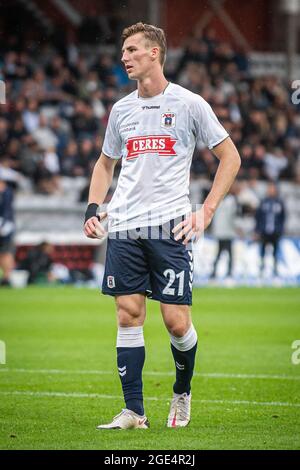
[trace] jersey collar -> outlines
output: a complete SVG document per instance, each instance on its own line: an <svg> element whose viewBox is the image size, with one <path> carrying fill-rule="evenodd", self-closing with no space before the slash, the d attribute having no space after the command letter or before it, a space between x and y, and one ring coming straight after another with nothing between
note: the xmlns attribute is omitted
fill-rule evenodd
<svg viewBox="0 0 300 470"><path fill-rule="evenodd" d="M169 80L165 88L162 92L157 95L150 97L140 97L138 93L138 88L136 91L136 97L141 100L151 100L162 96L168 93L170 89L171 82Z"/></svg>

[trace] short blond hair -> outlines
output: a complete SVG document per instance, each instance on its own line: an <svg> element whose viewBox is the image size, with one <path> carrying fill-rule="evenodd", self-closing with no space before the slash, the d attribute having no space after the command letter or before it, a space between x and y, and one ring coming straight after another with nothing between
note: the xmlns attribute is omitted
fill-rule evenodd
<svg viewBox="0 0 300 470"><path fill-rule="evenodd" d="M122 33L122 43L129 37L138 33L143 33L145 39L152 43L157 45L160 49L160 62L163 67L166 59L166 52L167 50L165 33L164 33L163 29L157 27L153 25L146 24L139 22L135 24L125 28Z"/></svg>

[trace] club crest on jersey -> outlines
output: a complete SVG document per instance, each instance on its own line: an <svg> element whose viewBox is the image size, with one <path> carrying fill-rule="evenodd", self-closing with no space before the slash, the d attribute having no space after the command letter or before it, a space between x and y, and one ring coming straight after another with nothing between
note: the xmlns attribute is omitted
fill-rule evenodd
<svg viewBox="0 0 300 470"><path fill-rule="evenodd" d="M176 114L171 112L166 112L168 113L163 113L161 116L161 126L167 128L174 128L176 123Z"/></svg>
<svg viewBox="0 0 300 470"><path fill-rule="evenodd" d="M114 276L107 276L107 286L110 288L114 288L115 286L115 280Z"/></svg>

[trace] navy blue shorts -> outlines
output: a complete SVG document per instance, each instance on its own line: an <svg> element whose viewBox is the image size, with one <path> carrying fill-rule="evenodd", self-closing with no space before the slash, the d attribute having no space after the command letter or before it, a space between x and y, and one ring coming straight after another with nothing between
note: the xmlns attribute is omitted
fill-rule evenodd
<svg viewBox="0 0 300 470"><path fill-rule="evenodd" d="M109 234L108 240L105 270L102 288L102 292L111 296L139 293L145 294L150 298L168 304L175 304L192 305L193 257L191 244L183 245L182 240L176 242L171 231L174 226L174 221L158 227L147 227Z"/></svg>

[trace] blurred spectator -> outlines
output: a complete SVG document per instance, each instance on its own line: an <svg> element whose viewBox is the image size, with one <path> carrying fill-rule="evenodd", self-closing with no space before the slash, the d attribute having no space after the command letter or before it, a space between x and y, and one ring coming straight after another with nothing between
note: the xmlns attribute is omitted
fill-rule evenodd
<svg viewBox="0 0 300 470"><path fill-rule="evenodd" d="M52 174L55 175L59 175L60 170L59 159L56 153L54 148L49 147L45 152L44 155L45 166L48 171Z"/></svg>
<svg viewBox="0 0 300 470"><path fill-rule="evenodd" d="M278 276L278 251L280 239L284 232L285 212L283 201L278 196L277 186L273 183L269 183L267 187L267 195L262 201L256 212L256 233L261 245L261 272L263 272L266 247L267 245L271 245L273 249L274 269L274 274Z"/></svg>
<svg viewBox="0 0 300 470"><path fill-rule="evenodd" d="M71 123L73 130L74 134L80 139L87 137L91 138L94 137L99 130L100 125L99 121L95 118L93 113L93 109L90 104L82 100L78 100L75 104L74 114L71 119Z"/></svg>
<svg viewBox="0 0 300 470"><path fill-rule="evenodd" d="M56 148L58 155L62 155L63 151L67 145L71 137L71 127L68 121L64 120L60 116L56 115L54 115L50 122L50 126L51 130L56 137Z"/></svg>
<svg viewBox="0 0 300 470"><path fill-rule="evenodd" d="M42 159L42 152L39 148L37 144L34 140L32 136L28 136L26 143L20 151L20 168L23 173L27 176L33 179L35 172L40 160Z"/></svg>
<svg viewBox="0 0 300 470"><path fill-rule="evenodd" d="M45 116L42 114L40 114L39 119L39 124L37 128L32 132L32 135L34 139L37 143L40 149L45 150L49 149L50 148L55 148L58 142L58 140L55 134L48 126L47 120Z"/></svg>
<svg viewBox="0 0 300 470"><path fill-rule="evenodd" d="M113 59L110 55L106 54L102 55L101 55L98 61L95 65L93 69L93 70L97 72L100 82L105 86L115 86L116 84L116 80L114 64Z"/></svg>
<svg viewBox="0 0 300 470"><path fill-rule="evenodd" d="M17 116L10 129L9 137L12 139L17 139L19 140L23 138L26 134L26 129L25 129L23 121L20 116Z"/></svg>
<svg viewBox="0 0 300 470"><path fill-rule="evenodd" d="M61 173L65 176L78 176L82 175L82 169L80 166L80 160L77 141L71 139L68 144L65 148L63 152L61 157L60 162Z"/></svg>
<svg viewBox="0 0 300 470"><path fill-rule="evenodd" d="M217 266L221 255L224 251L228 253L228 259L227 276L232 276L232 241L236 238L237 232L235 224L236 218L238 211L238 204L236 195L239 193L239 183L235 182L231 188L229 193L227 194L215 213L212 223L211 232L218 242L218 251L215 259L211 276L213 279L216 275Z"/></svg>
<svg viewBox="0 0 300 470"><path fill-rule="evenodd" d="M2 277L0 283L1 286L10 286L9 278L15 264L14 259L14 254L15 250L13 238L15 229L13 203L13 190L9 183L6 182L0 172L0 267L2 271Z"/></svg>
<svg viewBox="0 0 300 470"><path fill-rule="evenodd" d="M18 268L29 272L28 284L39 282L49 282L53 280L51 272L51 268L53 263L52 259L54 248L49 242L43 242L29 250L26 257L20 262Z"/></svg>
<svg viewBox="0 0 300 470"><path fill-rule="evenodd" d="M275 148L273 152L266 153L264 159L264 170L266 175L268 179L277 182L282 172L288 165L288 159L284 156L283 151L279 148Z"/></svg>
<svg viewBox="0 0 300 470"><path fill-rule="evenodd" d="M0 151L2 154L5 150L9 140L9 133L8 122L5 118L1 118L0 116Z"/></svg>
<svg viewBox="0 0 300 470"><path fill-rule="evenodd" d="M29 99L27 103L27 107L23 113L23 122L27 132L32 133L38 128L40 119L39 114L39 105L37 100L35 99Z"/></svg>
<svg viewBox="0 0 300 470"><path fill-rule="evenodd" d="M96 152L92 142L90 139L83 139L79 146L79 156L80 158L79 163L82 170L82 174L86 176L90 176L91 170L99 156Z"/></svg>
<svg viewBox="0 0 300 470"><path fill-rule="evenodd" d="M40 155L40 157L35 167L33 178L35 185L36 191L41 194L50 195L59 192L60 188L60 177L58 173L60 169L59 161L57 156L53 149L49 149L49 150Z"/></svg>
<svg viewBox="0 0 300 470"><path fill-rule="evenodd" d="M103 96L103 92L100 90L95 90L91 95L92 97L91 102L94 114L96 118L100 119L104 117L106 113L106 110L102 100Z"/></svg>
<svg viewBox="0 0 300 470"><path fill-rule="evenodd" d="M240 190L239 189L238 200L239 204L244 215L245 214L255 214L257 208L260 204L260 200L258 195L256 186L257 182L257 178L253 178L248 180L243 180L239 182Z"/></svg>
<svg viewBox="0 0 300 470"><path fill-rule="evenodd" d="M99 80L97 72L93 70L91 70L86 73L84 77L80 80L79 85L79 92L81 97L85 99L88 99L91 94L102 88L102 85L100 80Z"/></svg>

